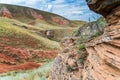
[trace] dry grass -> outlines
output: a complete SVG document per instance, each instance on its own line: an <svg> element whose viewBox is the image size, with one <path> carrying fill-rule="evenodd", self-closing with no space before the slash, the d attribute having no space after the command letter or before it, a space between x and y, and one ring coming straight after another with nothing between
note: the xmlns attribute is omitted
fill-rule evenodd
<svg viewBox="0 0 120 80"><path fill-rule="evenodd" d="M37 41L36 42L38 46L37 47L37 48L44 49L60 49L59 43L48 39L40 36L34 33L29 30L22 28L20 28L20 27L10 24L14 22L15 23L17 22L15 20L11 20L6 18L0 18L0 37L7 37L11 39L11 38L15 39L16 38L20 40L20 41L29 42L29 40ZM15 41L10 41L9 44L12 42L13 43L14 42L15 45L17 43ZM25 46L27 45L22 45ZM31 25L30 27L32 27ZM29 44L31 44L30 42ZM12 44L11 45L12 47Z"/></svg>

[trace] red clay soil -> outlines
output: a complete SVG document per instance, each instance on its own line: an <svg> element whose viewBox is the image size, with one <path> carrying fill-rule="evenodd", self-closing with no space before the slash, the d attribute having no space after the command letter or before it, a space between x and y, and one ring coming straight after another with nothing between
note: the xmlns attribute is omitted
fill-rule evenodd
<svg viewBox="0 0 120 80"><path fill-rule="evenodd" d="M4 54L0 54L0 62L5 62L3 63L11 62L11 64L15 64L15 59L8 56Z"/></svg>
<svg viewBox="0 0 120 80"><path fill-rule="evenodd" d="M24 46L31 48L35 48L34 49L38 48L38 44L39 44L37 40L32 38L32 37L27 36L19 35L19 37L16 37L15 33L14 35L10 36L3 36L1 37L0 35L0 44L5 44L9 46L19 47Z"/></svg>
<svg viewBox="0 0 120 80"><path fill-rule="evenodd" d="M0 64L0 73L2 73L15 70L28 70L40 67L40 65L36 63L30 62L25 62L25 63L17 65L10 65L4 64Z"/></svg>
<svg viewBox="0 0 120 80"><path fill-rule="evenodd" d="M11 13L7 8L3 7L0 11L0 14L2 17L13 18L12 14Z"/></svg>
<svg viewBox="0 0 120 80"><path fill-rule="evenodd" d="M58 53L58 51L51 50L47 51L37 50L32 50L20 48L13 48L15 47L5 45L0 43L0 73L9 72L7 71L22 70L29 70L35 68L37 68L41 65L37 64L41 62L39 61L43 59L49 59L47 60L55 58Z"/></svg>
<svg viewBox="0 0 120 80"><path fill-rule="evenodd" d="M31 11L31 15L36 19L43 20L44 18L44 16L34 11Z"/></svg>
<svg viewBox="0 0 120 80"><path fill-rule="evenodd" d="M62 19L62 18L57 16L53 16L52 18L51 16L52 21L53 21L61 25L68 25L70 23L66 20Z"/></svg>

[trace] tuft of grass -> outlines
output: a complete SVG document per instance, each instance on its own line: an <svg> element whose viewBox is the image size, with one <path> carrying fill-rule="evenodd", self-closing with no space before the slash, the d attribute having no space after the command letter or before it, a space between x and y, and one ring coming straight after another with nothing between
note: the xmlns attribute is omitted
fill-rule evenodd
<svg viewBox="0 0 120 80"><path fill-rule="evenodd" d="M85 50L85 44L80 44L79 46L79 50Z"/></svg>
<svg viewBox="0 0 120 80"><path fill-rule="evenodd" d="M70 22L74 23L78 28L80 25L83 25L87 23L88 22L77 20L73 20Z"/></svg>

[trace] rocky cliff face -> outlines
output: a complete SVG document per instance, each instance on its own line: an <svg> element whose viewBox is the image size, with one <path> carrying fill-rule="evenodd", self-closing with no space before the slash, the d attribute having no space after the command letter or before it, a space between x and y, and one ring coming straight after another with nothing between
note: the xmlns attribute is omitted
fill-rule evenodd
<svg viewBox="0 0 120 80"><path fill-rule="evenodd" d="M119 55L120 51L120 26L119 22L120 18L119 15L120 17L119 11L120 13L120 0L95 0L91 0L94 1L90 3L88 0L88 4L92 10L96 11L106 17L107 20L110 25L105 28L104 33L103 35L92 40L86 43L86 49L89 55L88 56L84 66L83 73L83 80L120 80L120 69L119 65L120 65L119 61L120 61ZM104 12L104 10L107 10L107 12ZM100 4L97 4L98 3Z"/></svg>
<svg viewBox="0 0 120 80"><path fill-rule="evenodd" d="M70 64L68 58L70 57L65 57L66 54L68 54L72 55L71 51L60 55L65 56L63 57L59 56L59 54L57 58L56 58L53 66L52 77L51 79L54 80L120 80L120 44L120 0L87 0L88 4L89 7L96 12L102 14L107 20L109 24L104 30L103 34L102 35L91 40L87 42L86 43L86 50L88 55L84 61L83 65L82 65L83 64L76 62L80 60L81 56L78 58L75 57L76 56L78 57L78 55L76 55L74 57L75 59L77 61L71 60ZM70 66L73 61L74 64L71 65L73 65L77 64L77 68L73 69ZM67 65L68 65L71 70L70 72L66 72L67 68L68 69ZM64 64L66 62L67 60L67 64ZM76 52L73 53L76 54ZM72 50L71 48L70 50ZM81 64L81 68L80 67ZM71 74L73 75L70 75ZM66 76L68 77L65 77Z"/></svg>
<svg viewBox="0 0 120 80"><path fill-rule="evenodd" d="M115 25L117 26L110 26L106 28L103 35L91 41L86 44L87 48L86 48L89 55L88 56L84 66L83 73L83 80L119 80L120 78L120 69L119 64L120 66L119 58L120 60L119 56L120 50L120 25Z"/></svg>

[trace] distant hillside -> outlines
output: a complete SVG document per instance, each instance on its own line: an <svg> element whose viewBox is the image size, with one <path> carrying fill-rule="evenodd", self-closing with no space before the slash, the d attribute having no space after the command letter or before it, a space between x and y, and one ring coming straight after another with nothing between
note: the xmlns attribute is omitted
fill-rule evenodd
<svg viewBox="0 0 120 80"><path fill-rule="evenodd" d="M56 42L43 37L35 33L37 32L34 32L41 29L39 28L34 28L34 26L31 26L20 22L13 19L1 18L0 19L0 43L3 44L10 46L23 48L27 48L40 49L58 49L60 48L58 43Z"/></svg>
<svg viewBox="0 0 120 80"><path fill-rule="evenodd" d="M71 20L72 22L73 23L77 26L83 25L87 23L88 22L77 20Z"/></svg>
<svg viewBox="0 0 120 80"><path fill-rule="evenodd" d="M0 4L0 67L0 73L3 73L11 71L22 70L29 70L40 67L41 66L45 63L51 62L56 56L59 52L58 50L61 50L61 45L60 47L59 40L60 42L62 38L66 37L71 36L76 29L77 29L76 24L69 20L65 18L58 15L42 11L26 7L18 6L14 5Z"/></svg>
<svg viewBox="0 0 120 80"><path fill-rule="evenodd" d="M61 16L51 13L35 9L27 7L20 6L14 5L4 4L0 4L0 17L6 17L12 19L16 19L16 20L21 22L24 23L25 23L24 26L23 24L21 25L22 24L17 23L13 23L13 25L21 27L22 26L26 27L27 28L31 30L41 36L46 37L50 39L52 39L56 41L56 40L59 41L60 41L60 39L70 34L72 34L72 33L76 27L76 23L74 23L71 21ZM28 28L27 26L29 25L34 26L32 28ZM49 33L47 37L46 34L48 33ZM28 23L28 25L25 26L26 23L27 25ZM50 38L49 36L50 33Z"/></svg>
<svg viewBox="0 0 120 80"><path fill-rule="evenodd" d="M60 26L70 26L68 27L76 26L72 23L71 22L71 21L65 18L55 14L39 10L27 7L19 6L15 5L1 4L0 5L0 16L4 17L13 18L25 23L32 24L32 25L36 24L36 19L41 21L44 22L48 23L49 24Z"/></svg>

